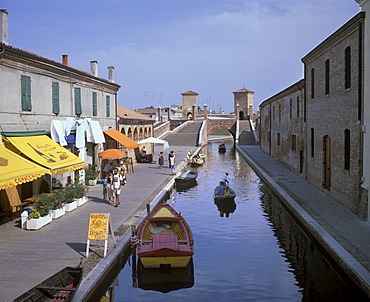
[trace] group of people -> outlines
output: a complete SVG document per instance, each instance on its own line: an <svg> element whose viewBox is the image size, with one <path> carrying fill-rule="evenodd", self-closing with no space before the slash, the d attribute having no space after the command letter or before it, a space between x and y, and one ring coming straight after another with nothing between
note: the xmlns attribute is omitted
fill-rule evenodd
<svg viewBox="0 0 370 302"><path fill-rule="evenodd" d="M171 174L176 174L176 158L174 150L171 150L169 154L168 155L169 168L171 169ZM158 159L159 168L160 168L161 170L164 165L164 154L162 150L159 154Z"/></svg>
<svg viewBox="0 0 370 302"><path fill-rule="evenodd" d="M123 161L120 161L119 165L113 169L112 162L108 162L106 166L105 166L103 170L106 174L102 180L103 186L103 199L108 201L116 207L120 206L120 196L122 187L126 184L127 180L126 179L127 169Z"/></svg>
<svg viewBox="0 0 370 302"><path fill-rule="evenodd" d="M229 186L229 172L225 172L225 173L222 180L218 183L220 184L215 188L214 195L217 196L225 196L225 197L231 194L234 194L234 192Z"/></svg>

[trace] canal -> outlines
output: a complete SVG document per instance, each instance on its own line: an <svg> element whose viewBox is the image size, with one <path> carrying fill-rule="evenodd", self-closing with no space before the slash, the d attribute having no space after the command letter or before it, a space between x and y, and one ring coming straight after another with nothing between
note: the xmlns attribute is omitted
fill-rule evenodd
<svg viewBox="0 0 370 302"><path fill-rule="evenodd" d="M139 268L135 271L131 257L128 258L112 286L110 293L115 297L110 301L273 301L367 301L357 288L338 271L329 258L324 256L316 245L304 232L275 196L230 144L226 154L218 154L217 143L211 143L202 151L207 155L206 163L198 169L198 185L183 192L174 192L168 202L185 218L192 229L195 242L195 249L192 265L186 269L169 272L149 271ZM229 172L230 186L238 193L234 204L226 208L218 208L213 201L213 190L226 171Z"/></svg>

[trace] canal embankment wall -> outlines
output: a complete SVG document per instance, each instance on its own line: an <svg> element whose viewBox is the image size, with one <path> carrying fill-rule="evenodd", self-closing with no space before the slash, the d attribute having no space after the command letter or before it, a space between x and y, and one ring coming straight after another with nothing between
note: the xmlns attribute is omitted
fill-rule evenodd
<svg viewBox="0 0 370 302"><path fill-rule="evenodd" d="M370 298L370 275L369 271L370 265L370 226L369 222L361 221L352 213L340 204L334 201L329 195L313 186L264 153L259 146L237 146L236 149L261 178L279 198L300 224L308 233L323 249L355 284L364 291L366 295Z"/></svg>

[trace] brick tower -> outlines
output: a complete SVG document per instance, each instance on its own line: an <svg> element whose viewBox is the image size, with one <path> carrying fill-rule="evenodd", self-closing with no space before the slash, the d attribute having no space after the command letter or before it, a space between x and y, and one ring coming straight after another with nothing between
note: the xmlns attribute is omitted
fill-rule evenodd
<svg viewBox="0 0 370 302"><path fill-rule="evenodd" d="M236 115L239 115L239 119L241 120L253 117L253 109L254 95L254 91L248 90L243 87L243 88L233 92L234 96L234 111ZM237 104L239 104L239 109L237 109ZM235 111L239 110L239 112Z"/></svg>
<svg viewBox="0 0 370 302"><path fill-rule="evenodd" d="M195 91L188 90L188 91L181 93L182 97L182 114L183 118L191 119L193 118L192 113L192 108L194 104L195 106L195 113L194 111L195 117L198 113L198 93L194 92Z"/></svg>

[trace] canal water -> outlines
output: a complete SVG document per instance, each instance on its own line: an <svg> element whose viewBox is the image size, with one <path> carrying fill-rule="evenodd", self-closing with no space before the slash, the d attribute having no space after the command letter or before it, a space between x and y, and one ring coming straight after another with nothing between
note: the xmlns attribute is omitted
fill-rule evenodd
<svg viewBox="0 0 370 302"><path fill-rule="evenodd" d="M217 143L211 143L201 151L207 155L206 163L198 169L198 185L183 192L174 192L168 201L186 219L192 230L195 240L193 261L187 269L164 272L147 270L134 266L131 257L127 260L112 287L111 292L114 297L113 301L278 301L367 301L358 289L354 288L350 281L340 274L315 244L304 232L269 189L259 178L252 169L229 144L226 154L218 154ZM223 177L225 172L229 172L230 187L236 191L237 195L234 203L225 208L219 208L213 201L213 189Z"/></svg>

